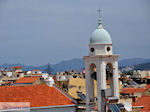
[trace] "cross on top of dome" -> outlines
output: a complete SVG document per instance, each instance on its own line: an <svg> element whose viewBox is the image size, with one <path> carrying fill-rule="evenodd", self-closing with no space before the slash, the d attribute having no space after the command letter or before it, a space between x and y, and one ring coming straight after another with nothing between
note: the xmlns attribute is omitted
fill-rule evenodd
<svg viewBox="0 0 150 112"><path fill-rule="evenodd" d="M99 15L98 24L98 28L102 28L102 22L101 13L101 9L99 7L98 11Z"/></svg>
<svg viewBox="0 0 150 112"><path fill-rule="evenodd" d="M98 9L99 15L99 19L101 15L101 9L100 8Z"/></svg>

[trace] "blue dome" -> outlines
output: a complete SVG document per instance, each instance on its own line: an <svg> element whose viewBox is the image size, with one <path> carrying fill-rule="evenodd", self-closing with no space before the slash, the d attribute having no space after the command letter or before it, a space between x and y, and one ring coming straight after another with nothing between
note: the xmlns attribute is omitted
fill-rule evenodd
<svg viewBox="0 0 150 112"><path fill-rule="evenodd" d="M92 37L90 39L90 44L112 44L112 41L110 36L108 32L102 27L101 28L99 27L92 33Z"/></svg>

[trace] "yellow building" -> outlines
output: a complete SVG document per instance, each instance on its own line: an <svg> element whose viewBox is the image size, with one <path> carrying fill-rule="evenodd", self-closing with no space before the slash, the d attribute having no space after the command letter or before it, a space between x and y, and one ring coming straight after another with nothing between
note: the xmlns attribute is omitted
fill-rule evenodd
<svg viewBox="0 0 150 112"><path fill-rule="evenodd" d="M76 99L79 99L77 92L81 92L86 95L86 88L85 83L85 79L81 78L71 78L70 80L69 78L68 92L69 95ZM97 94L97 81L94 80L94 91L95 89L94 93L96 97Z"/></svg>

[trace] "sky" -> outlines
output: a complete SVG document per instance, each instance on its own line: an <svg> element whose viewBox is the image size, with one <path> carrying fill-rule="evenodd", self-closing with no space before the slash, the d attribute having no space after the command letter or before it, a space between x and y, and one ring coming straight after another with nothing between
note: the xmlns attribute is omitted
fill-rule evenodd
<svg viewBox="0 0 150 112"><path fill-rule="evenodd" d="M91 36L92 32L96 29L98 21L98 9L101 8L101 15L103 23L103 27L110 33L113 43L113 49L115 54L120 54L120 59L140 57L141 58L150 58L150 6L150 0L0 0L0 60L0 64L7 63L20 63L28 65L43 65L48 63L55 64L63 60L68 60L74 58L81 58L84 56L88 55L88 49L89 39Z"/></svg>

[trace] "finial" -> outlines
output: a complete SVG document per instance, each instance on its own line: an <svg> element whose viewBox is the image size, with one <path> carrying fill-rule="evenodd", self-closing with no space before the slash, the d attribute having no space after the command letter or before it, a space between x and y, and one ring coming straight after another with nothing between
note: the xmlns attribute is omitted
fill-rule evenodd
<svg viewBox="0 0 150 112"><path fill-rule="evenodd" d="M98 9L99 15L98 24L98 28L101 28L102 27L102 23L101 14L101 9L100 8Z"/></svg>

